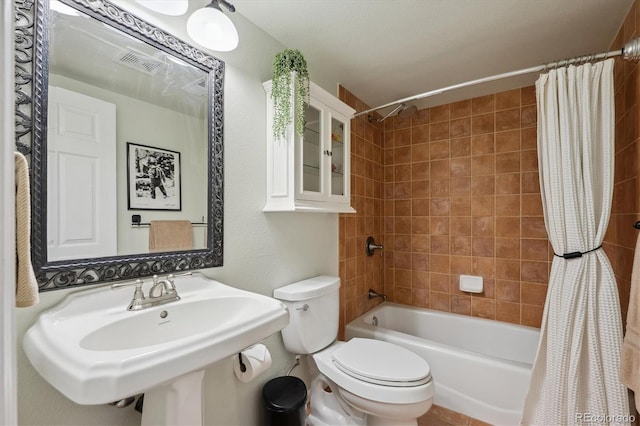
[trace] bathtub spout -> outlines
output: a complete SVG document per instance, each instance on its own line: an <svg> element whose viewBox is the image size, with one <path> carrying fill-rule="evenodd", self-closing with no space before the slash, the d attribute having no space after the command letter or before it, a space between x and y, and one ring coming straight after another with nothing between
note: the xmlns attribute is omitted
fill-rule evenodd
<svg viewBox="0 0 640 426"><path fill-rule="evenodd" d="M383 301L385 301L387 300L387 296L385 294L379 293L372 289L369 289L368 294L368 298L371 299L379 297L383 299Z"/></svg>

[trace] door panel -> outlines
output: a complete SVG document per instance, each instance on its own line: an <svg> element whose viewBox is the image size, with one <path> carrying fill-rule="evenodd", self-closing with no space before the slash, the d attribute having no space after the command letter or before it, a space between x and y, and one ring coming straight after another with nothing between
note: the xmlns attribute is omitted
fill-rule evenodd
<svg viewBox="0 0 640 426"><path fill-rule="evenodd" d="M61 88L49 87L48 164L47 239L48 241L48 261L78 258L112 256L117 254L116 179L116 124L115 105Z"/></svg>

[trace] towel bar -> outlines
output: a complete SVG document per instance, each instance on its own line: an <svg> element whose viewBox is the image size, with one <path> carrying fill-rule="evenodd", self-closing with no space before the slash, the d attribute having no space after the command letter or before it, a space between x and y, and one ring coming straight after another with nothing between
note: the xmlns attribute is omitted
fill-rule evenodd
<svg viewBox="0 0 640 426"><path fill-rule="evenodd" d="M132 222L131 225L133 227L146 227L150 226L150 223L136 222ZM192 222L191 225L196 226L204 226L208 225L207 223L199 222Z"/></svg>
<svg viewBox="0 0 640 426"><path fill-rule="evenodd" d="M140 215L132 215L132 219L131 226L134 227L139 227L143 226L147 227L151 224L147 222L141 222L141 219ZM205 226L208 224L204 222L191 222L191 225L200 226Z"/></svg>

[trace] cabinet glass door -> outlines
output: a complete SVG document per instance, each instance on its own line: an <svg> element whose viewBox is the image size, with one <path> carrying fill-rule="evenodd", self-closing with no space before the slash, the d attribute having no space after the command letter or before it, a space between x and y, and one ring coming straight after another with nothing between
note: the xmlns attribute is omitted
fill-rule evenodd
<svg viewBox="0 0 640 426"><path fill-rule="evenodd" d="M345 195L345 174L346 170L345 157L345 126L344 122L333 117L332 116L331 123L331 178L331 194L334 195L341 196Z"/></svg>
<svg viewBox="0 0 640 426"><path fill-rule="evenodd" d="M302 193L320 193L322 190L321 182L322 176L321 170L322 164L322 147L321 138L322 134L321 119L321 111L313 106L309 105L305 109L305 125L302 143L302 189Z"/></svg>

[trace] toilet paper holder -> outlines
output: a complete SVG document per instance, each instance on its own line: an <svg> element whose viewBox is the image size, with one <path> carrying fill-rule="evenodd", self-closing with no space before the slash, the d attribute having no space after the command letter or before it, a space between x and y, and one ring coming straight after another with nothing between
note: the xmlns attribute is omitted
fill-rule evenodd
<svg viewBox="0 0 640 426"><path fill-rule="evenodd" d="M267 371L271 366L272 361L271 356L266 346L262 344L256 344L238 352L238 356L236 359L235 354L230 358L233 360L233 369L236 376L241 382L246 383L254 379L261 374Z"/></svg>
<svg viewBox="0 0 640 426"><path fill-rule="evenodd" d="M243 361L242 354L241 352L238 353L240 368L241 372L246 372L247 368Z"/></svg>

